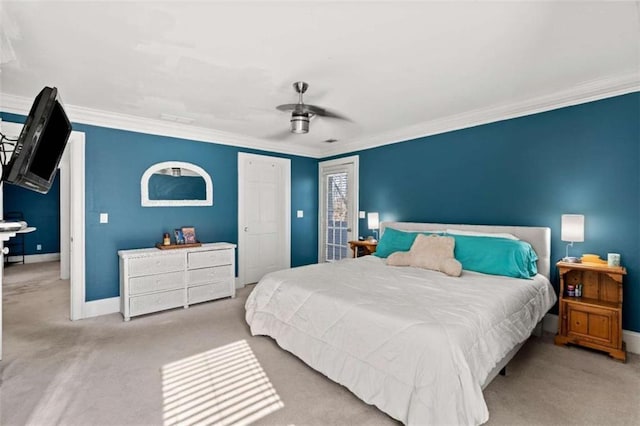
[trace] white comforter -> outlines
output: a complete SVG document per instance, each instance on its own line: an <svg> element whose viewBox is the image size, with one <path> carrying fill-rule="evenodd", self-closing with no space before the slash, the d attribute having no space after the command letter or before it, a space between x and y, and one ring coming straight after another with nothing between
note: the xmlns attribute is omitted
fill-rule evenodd
<svg viewBox="0 0 640 426"><path fill-rule="evenodd" d="M268 274L257 285L246 302L246 319L253 335L267 335L273 337L281 347L295 354L312 367L348 388L360 398L406 424L479 424L488 420L488 412L481 388L489 373L512 348L527 338L535 326L555 302L556 296L548 280L540 274L531 280L494 276L464 271L460 278L447 277L442 273L407 267L390 267L374 255L330 264L311 265Z"/></svg>

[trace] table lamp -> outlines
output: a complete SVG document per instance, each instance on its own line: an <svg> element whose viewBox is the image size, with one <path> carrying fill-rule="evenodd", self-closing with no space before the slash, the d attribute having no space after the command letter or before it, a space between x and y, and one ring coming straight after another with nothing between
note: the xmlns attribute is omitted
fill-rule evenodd
<svg viewBox="0 0 640 426"><path fill-rule="evenodd" d="M378 239L377 232L377 231L379 227L379 213L377 212L369 212L368 215L368 229L373 230L376 241Z"/></svg>
<svg viewBox="0 0 640 426"><path fill-rule="evenodd" d="M561 261L575 263L579 262L579 258L575 257L569 257L568 251L570 246L573 246L574 242L584 242L584 215L568 214L562 215L561 228L561 240L568 243L566 249L566 255Z"/></svg>

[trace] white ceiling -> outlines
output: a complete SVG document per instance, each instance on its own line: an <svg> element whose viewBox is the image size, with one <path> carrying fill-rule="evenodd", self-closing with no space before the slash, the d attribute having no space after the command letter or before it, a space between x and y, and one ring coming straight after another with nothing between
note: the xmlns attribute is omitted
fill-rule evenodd
<svg viewBox="0 0 640 426"><path fill-rule="evenodd" d="M73 121L150 131L318 157L554 108L640 89L640 8L637 2L329 2L323 1L259 2L16 2L1 0L0 53L2 109L23 114L43 85L57 86ZM304 79L310 86L304 101L347 115L352 122L314 117L308 135L287 134L289 116L274 106L297 101L291 83ZM163 115L195 120L189 126L161 119ZM333 144L321 142L329 138L340 140Z"/></svg>

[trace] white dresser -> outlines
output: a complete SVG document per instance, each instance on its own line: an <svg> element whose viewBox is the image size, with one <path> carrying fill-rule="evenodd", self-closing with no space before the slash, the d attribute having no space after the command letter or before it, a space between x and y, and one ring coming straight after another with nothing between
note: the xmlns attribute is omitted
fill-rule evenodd
<svg viewBox="0 0 640 426"><path fill-rule="evenodd" d="M135 316L183 306L185 308L192 304L227 297L235 297L235 244L225 243L208 243L199 247L162 250L154 248L117 251L120 258L120 278L121 312L125 321Z"/></svg>

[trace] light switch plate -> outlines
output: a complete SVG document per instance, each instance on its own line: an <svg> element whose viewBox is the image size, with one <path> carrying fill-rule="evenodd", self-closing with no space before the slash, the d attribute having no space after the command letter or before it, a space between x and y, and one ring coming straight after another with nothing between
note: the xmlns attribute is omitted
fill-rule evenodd
<svg viewBox="0 0 640 426"><path fill-rule="evenodd" d="M303 218L304 215L303 210L297 210L297 218Z"/></svg>
<svg viewBox="0 0 640 426"><path fill-rule="evenodd" d="M359 218L361 219L365 219L366 217L366 212L364 211L359 211Z"/></svg>
<svg viewBox="0 0 640 426"><path fill-rule="evenodd" d="M100 223L108 223L108 213L100 213Z"/></svg>

